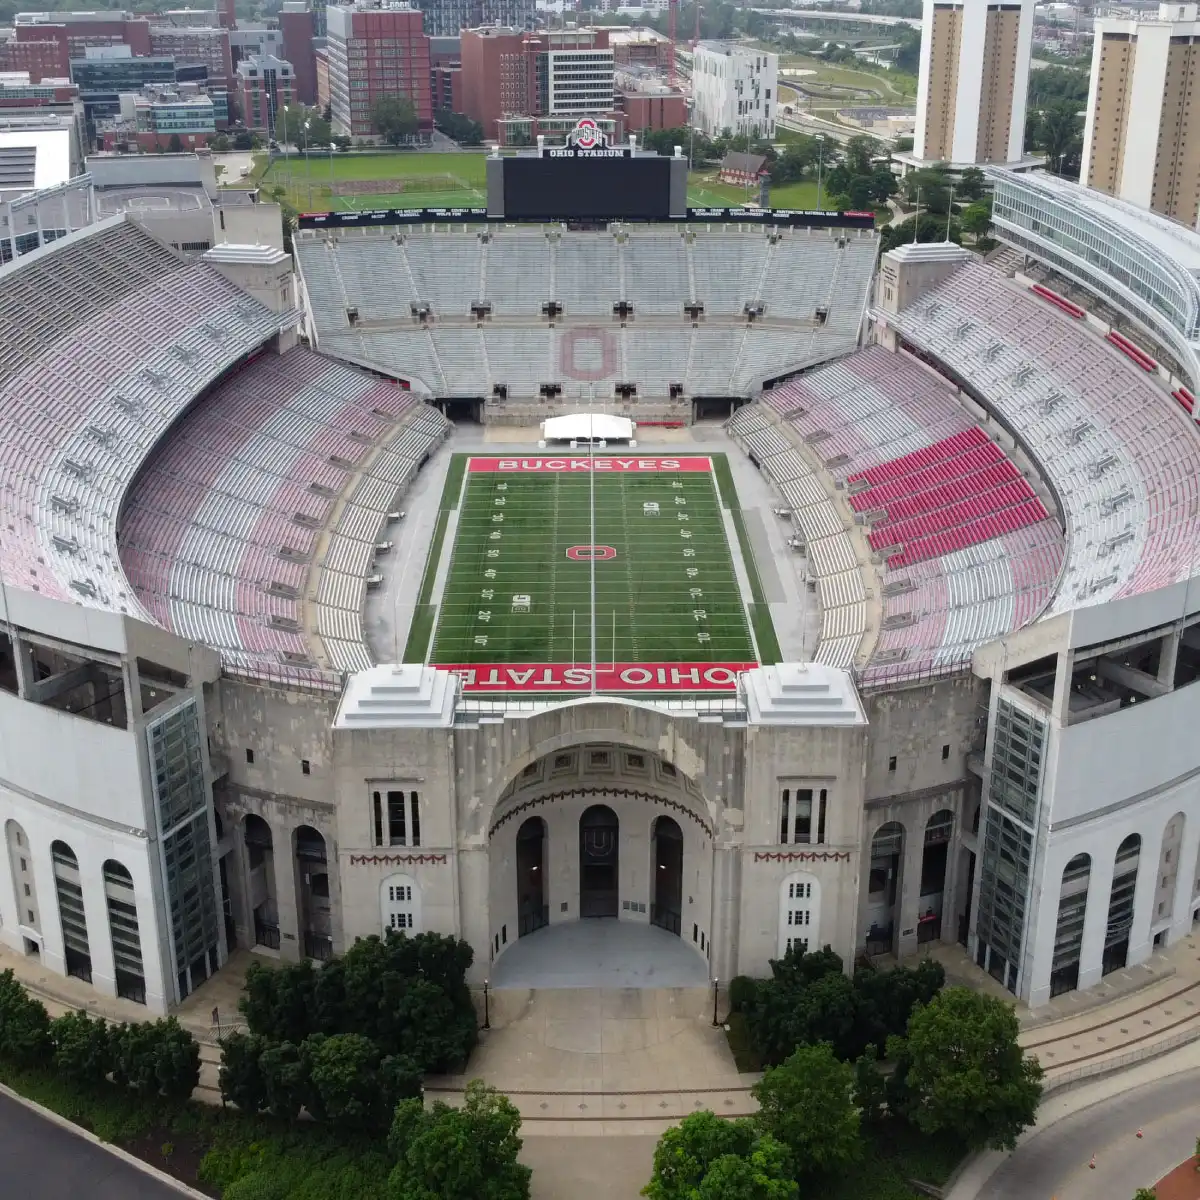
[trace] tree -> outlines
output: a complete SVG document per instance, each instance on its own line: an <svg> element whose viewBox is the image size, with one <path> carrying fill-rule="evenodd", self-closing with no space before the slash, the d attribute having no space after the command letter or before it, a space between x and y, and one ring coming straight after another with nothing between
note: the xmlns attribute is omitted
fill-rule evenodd
<svg viewBox="0 0 1200 1200"><path fill-rule="evenodd" d="M283 106L276 115L276 132L280 140L296 146L299 151L312 148L327 150L333 139L329 120L324 117L320 109L297 103Z"/></svg>
<svg viewBox="0 0 1200 1200"><path fill-rule="evenodd" d="M0 1057L17 1066L31 1066L46 1061L54 1046L50 1037L50 1019L43 1005L29 996L9 968L0 974Z"/></svg>
<svg viewBox="0 0 1200 1200"><path fill-rule="evenodd" d="M781 1066L770 1068L752 1091L761 1108L755 1122L761 1130L772 1135L789 1150L797 1176L830 1172L858 1160L862 1150L859 1113L853 1102L855 1068L836 1060L830 1047L824 1043L799 1047Z"/></svg>
<svg viewBox="0 0 1200 1200"><path fill-rule="evenodd" d="M859 1110L861 1123L866 1126L876 1125L880 1123L884 1114L886 1103L886 1087L884 1079L878 1068L875 1048L872 1046L855 1061L854 1103Z"/></svg>
<svg viewBox="0 0 1200 1200"><path fill-rule="evenodd" d="M688 1115L680 1124L667 1130L656 1145L653 1175L641 1193L652 1200L791 1200L797 1195L786 1148L770 1135L760 1136L751 1120L723 1121L707 1110Z"/></svg>
<svg viewBox="0 0 1200 1200"><path fill-rule="evenodd" d="M1153 1188L1138 1188L1131 1200L1157 1200L1157 1191Z"/></svg>
<svg viewBox="0 0 1200 1200"><path fill-rule="evenodd" d="M991 227L992 206L990 197L976 202L969 205L963 210L960 219L962 229L979 237L985 236L989 231Z"/></svg>
<svg viewBox="0 0 1200 1200"><path fill-rule="evenodd" d="M387 1200L529 1200L531 1170L516 1160L522 1143L518 1133L521 1121L519 1112L509 1099L476 1079L467 1086L463 1108L454 1109L437 1101L429 1112L422 1111L420 1100L407 1100L397 1106L388 1144L399 1160L389 1180Z"/></svg>
<svg viewBox="0 0 1200 1200"><path fill-rule="evenodd" d="M262 1039L252 1034L234 1033L223 1039L219 1084L222 1100L236 1104L243 1112L256 1113L269 1106L266 1083L259 1059L266 1045Z"/></svg>
<svg viewBox="0 0 1200 1200"><path fill-rule="evenodd" d="M948 222L944 215L934 215L922 211L918 220L915 215L902 222L888 226L880 232L881 251L885 252L898 246L916 241L923 243L950 241L961 244L961 226L952 219Z"/></svg>
<svg viewBox="0 0 1200 1200"><path fill-rule="evenodd" d="M70 1010L50 1022L49 1033L54 1046L53 1060L56 1070L71 1081L84 1086L96 1086L104 1082L113 1067L113 1043L109 1027L103 1019L89 1017L85 1011Z"/></svg>
<svg viewBox="0 0 1200 1200"><path fill-rule="evenodd" d="M1033 139L1038 148L1046 155L1048 165L1052 171L1064 175L1077 175L1082 149L1082 121L1076 105L1069 101L1062 100L1053 102L1039 111Z"/></svg>
<svg viewBox="0 0 1200 1200"><path fill-rule="evenodd" d="M959 196L972 201L980 199L985 189L985 177L982 171L976 167L967 167L961 172L956 190Z"/></svg>
<svg viewBox="0 0 1200 1200"><path fill-rule="evenodd" d="M324 1035L318 1034L308 1039L301 1051L307 1062L310 1089L308 1107L312 1115L348 1129L387 1132L398 1102L421 1095L421 1076L410 1059L389 1056L384 1070L376 1044L359 1034Z"/></svg>
<svg viewBox="0 0 1200 1200"><path fill-rule="evenodd" d="M939 164L932 167L918 169L905 176L901 185L907 203L919 206L922 212L945 215L948 211L950 204L950 181L946 168Z"/></svg>
<svg viewBox="0 0 1200 1200"><path fill-rule="evenodd" d="M389 145L398 146L417 132L418 124L416 112L411 100L406 97L396 96L384 96L377 100L371 110L372 127Z"/></svg>
<svg viewBox="0 0 1200 1200"><path fill-rule="evenodd" d="M1017 1042L1018 1022L1010 1004L960 987L946 988L928 1004L917 1008L910 1019L906 1038L889 1038L888 1056L903 1064L907 1115L924 1133L951 1132L973 1148L1012 1149L1020 1132L1034 1121L1042 1091L1042 1070L1036 1060L1026 1056Z"/></svg>
<svg viewBox="0 0 1200 1200"><path fill-rule="evenodd" d="M310 1089L308 1074L309 1060L293 1042L283 1042L268 1047L262 1051L259 1060L268 1107L279 1117L295 1119L308 1100Z"/></svg>
<svg viewBox="0 0 1200 1200"><path fill-rule="evenodd" d="M475 146L482 144L484 131L481 124L467 116L445 109L434 112L434 124L437 129L460 145Z"/></svg>
<svg viewBox="0 0 1200 1200"><path fill-rule="evenodd" d="M748 1158L727 1155L716 1160L706 1174L696 1194L698 1200L796 1200L799 1194L798 1185L788 1174L789 1160L786 1149L769 1134L761 1136L755 1143Z"/></svg>

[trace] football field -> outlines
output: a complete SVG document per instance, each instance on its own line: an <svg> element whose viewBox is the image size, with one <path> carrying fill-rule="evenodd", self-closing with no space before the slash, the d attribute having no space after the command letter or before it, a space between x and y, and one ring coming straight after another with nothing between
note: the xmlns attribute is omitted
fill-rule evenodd
<svg viewBox="0 0 1200 1200"><path fill-rule="evenodd" d="M620 681L605 680L606 672L637 667L632 680L643 687L679 688L680 672L668 669L672 663L743 669L757 662L709 458L599 458L472 459L468 462L450 564L436 625L431 663L459 667L558 664L585 668L564 685L586 683L592 655L592 575L594 570L596 657L600 687L616 690ZM502 672L494 686L512 685L512 672Z"/></svg>

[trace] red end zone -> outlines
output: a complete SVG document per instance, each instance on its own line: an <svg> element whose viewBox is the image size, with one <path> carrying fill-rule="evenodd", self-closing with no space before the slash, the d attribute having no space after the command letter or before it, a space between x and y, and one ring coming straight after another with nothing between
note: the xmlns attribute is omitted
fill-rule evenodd
<svg viewBox="0 0 1200 1200"><path fill-rule="evenodd" d="M711 460L707 457L666 457L608 456L592 456L557 456L509 458L471 457L468 462L467 471L474 473L563 473L596 471L610 473L669 472L711 472Z"/></svg>
<svg viewBox="0 0 1200 1200"><path fill-rule="evenodd" d="M611 693L664 692L731 692L735 690L738 673L754 669L757 663L655 663L625 664L600 664L597 670L597 691ZM591 670L587 664L532 664L456 665L434 664L440 669L452 671L461 677L464 693L522 692L589 693Z"/></svg>

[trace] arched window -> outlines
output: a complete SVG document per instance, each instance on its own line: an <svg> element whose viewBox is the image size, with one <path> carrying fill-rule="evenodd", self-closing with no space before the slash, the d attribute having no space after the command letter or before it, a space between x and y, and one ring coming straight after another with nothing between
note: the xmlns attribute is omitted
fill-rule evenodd
<svg viewBox="0 0 1200 1200"><path fill-rule="evenodd" d="M1091 859L1088 853L1079 853L1069 860L1063 871L1052 961L1050 986L1052 997L1074 989L1078 986L1083 933L1090 879Z"/></svg>
<svg viewBox="0 0 1200 1200"><path fill-rule="evenodd" d="M1120 843L1115 856L1113 878L1109 904L1102 968L1104 975L1123 968L1127 965L1128 952L1134 916L1134 906L1140 856L1141 838L1139 834L1130 834Z"/></svg>
<svg viewBox="0 0 1200 1200"><path fill-rule="evenodd" d="M405 874L393 874L383 880L380 891L382 929L385 934L390 930L412 934L421 930L421 900L419 886L413 877Z"/></svg>
<svg viewBox="0 0 1200 1200"><path fill-rule="evenodd" d="M145 985L138 919L132 876L126 867L118 861L110 859L104 862L103 871L117 992L118 996L145 1004Z"/></svg>
<svg viewBox="0 0 1200 1200"><path fill-rule="evenodd" d="M77 858L70 846L60 839L51 843L51 849L64 951L66 972L90 982L92 977L89 939Z"/></svg>
<svg viewBox="0 0 1200 1200"><path fill-rule="evenodd" d="M820 884L815 875L807 872L799 872L788 876L781 885L778 942L778 953L781 958L791 949L798 948L806 951L820 947Z"/></svg>
<svg viewBox="0 0 1200 1200"><path fill-rule="evenodd" d="M40 933L40 913L34 875L34 866L28 838L20 824L11 818L5 825L6 839L10 861L18 923ZM36 942L26 939L28 945L36 946Z"/></svg>

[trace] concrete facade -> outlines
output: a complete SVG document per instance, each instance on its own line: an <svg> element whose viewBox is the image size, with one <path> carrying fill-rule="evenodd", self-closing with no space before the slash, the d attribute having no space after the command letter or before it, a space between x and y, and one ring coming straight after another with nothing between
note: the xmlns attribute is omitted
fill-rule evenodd
<svg viewBox="0 0 1200 1200"><path fill-rule="evenodd" d="M1007 4L990 4L983 0L925 0L913 158L924 163L949 162L958 167L988 163L1018 162L1022 159L1028 77L1032 42L1034 3L1030 0Z"/></svg>
<svg viewBox="0 0 1200 1200"><path fill-rule="evenodd" d="M712 42L699 44L693 54L693 123L706 134L717 136L728 130L736 137L751 135L760 138L773 138L779 105L778 92L778 55L751 47Z"/></svg>

